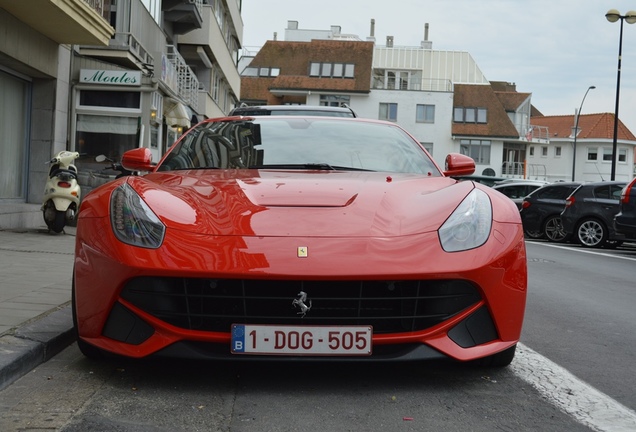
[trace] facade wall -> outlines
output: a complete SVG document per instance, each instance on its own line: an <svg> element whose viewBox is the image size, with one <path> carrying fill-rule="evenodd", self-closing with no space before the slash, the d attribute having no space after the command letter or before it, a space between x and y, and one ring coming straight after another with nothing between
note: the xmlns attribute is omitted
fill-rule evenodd
<svg viewBox="0 0 636 432"><path fill-rule="evenodd" d="M572 180L573 160L573 139L553 139L548 143L528 145L534 148L532 156L529 151L527 159L529 165L543 166L547 174L546 180L551 182ZM603 160L603 154L610 154L612 149L612 140L577 139L576 162L574 168L575 180L585 182L611 180L611 160ZM617 151L625 151L625 161L617 161L615 168L615 179L629 181L636 175L633 164L635 147L633 143L618 141ZM591 160L587 157L592 148L597 154L597 160ZM561 154L559 157L557 150L560 146ZM544 147L546 152L544 156Z"/></svg>
<svg viewBox="0 0 636 432"><path fill-rule="evenodd" d="M21 185L20 190L15 193L11 191L0 191L0 203L8 201L39 203L43 196L43 188L48 168L45 164L56 152L64 148L67 142L67 123L69 80L69 47L55 43L0 9L0 26L3 30L3 36L0 40L0 71L24 83L27 91L19 94L12 92L2 102L1 117L8 118L4 111L13 110L17 106L25 106L25 112L11 120L13 124L0 128L0 141L5 151L12 154L18 151L25 155L19 166L2 167L2 175ZM10 129L25 130L19 142L12 136L9 140ZM20 100L10 100L16 97Z"/></svg>
<svg viewBox="0 0 636 432"><path fill-rule="evenodd" d="M217 54L224 62L213 66L232 79L226 81L219 98L212 103L208 89L201 91L195 74L178 51L168 60L171 47L177 48L171 23L162 19L165 15L160 0L105 0L102 19L92 11L90 16L99 22L100 31L112 25L115 31L107 46L60 44L54 36L45 36L0 7L0 85L7 89L0 104L0 114L12 111L9 128L0 122L0 155L7 155L5 167L0 160L0 228L6 228L5 220L19 220L5 204L41 204L48 166L44 163L61 150L86 150L84 161L76 161L80 172L83 195L93 187L91 183L105 166L91 166L97 151L109 147L116 150L110 156L120 157L126 147L144 146L151 148L156 162L165 150L192 121L225 114L233 107L232 92L239 93L236 53L236 41L242 40L243 26L240 15L240 1L214 2L215 7L223 7L224 33L211 45L207 44L212 60ZM134 87L115 81L82 82L82 75L88 70L100 71L107 75L120 73L137 74L139 81ZM169 124L162 114L177 103L181 104L183 117L180 126ZM135 94L138 101L131 106L128 101L111 103L112 95ZM125 145L117 142L117 127L134 133L124 139ZM99 119L127 118L133 119L115 127ZM104 101L81 99L91 92L107 95ZM190 84L188 98L182 93L185 80ZM200 75L210 77L210 70L199 66ZM184 6L200 8L201 4L183 1ZM85 30L86 20L78 24L78 34ZM232 40L232 49L225 44L227 40ZM92 138L80 142L83 136ZM16 108L25 112L15 113Z"/></svg>

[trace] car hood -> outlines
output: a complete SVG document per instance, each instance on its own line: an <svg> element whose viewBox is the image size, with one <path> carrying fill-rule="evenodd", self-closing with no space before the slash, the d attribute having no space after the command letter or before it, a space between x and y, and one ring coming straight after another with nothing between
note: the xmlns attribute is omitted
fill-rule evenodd
<svg viewBox="0 0 636 432"><path fill-rule="evenodd" d="M174 172L159 172L140 177L129 177L128 181L168 228L208 235L217 235L357 237L362 236L400 236L437 230L462 200L474 187L472 182L458 182L450 178L408 174L392 174L356 171L340 171L194 170Z"/></svg>

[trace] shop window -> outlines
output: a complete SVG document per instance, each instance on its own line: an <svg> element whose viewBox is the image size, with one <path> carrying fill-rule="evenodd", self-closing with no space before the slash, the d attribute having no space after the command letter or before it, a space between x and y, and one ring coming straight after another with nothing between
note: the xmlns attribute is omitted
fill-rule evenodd
<svg viewBox="0 0 636 432"><path fill-rule="evenodd" d="M96 91L82 90L80 93L79 103L81 107L90 107L129 108L140 109L140 92L112 91Z"/></svg>

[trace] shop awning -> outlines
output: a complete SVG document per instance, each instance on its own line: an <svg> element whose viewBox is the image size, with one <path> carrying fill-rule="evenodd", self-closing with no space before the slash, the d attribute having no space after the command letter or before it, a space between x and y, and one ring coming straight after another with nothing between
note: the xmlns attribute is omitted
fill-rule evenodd
<svg viewBox="0 0 636 432"><path fill-rule="evenodd" d="M173 127L179 127L188 128L191 126L190 119L188 112L185 106L181 103L177 101L168 101L166 104L167 108L164 112L165 120L167 125Z"/></svg>

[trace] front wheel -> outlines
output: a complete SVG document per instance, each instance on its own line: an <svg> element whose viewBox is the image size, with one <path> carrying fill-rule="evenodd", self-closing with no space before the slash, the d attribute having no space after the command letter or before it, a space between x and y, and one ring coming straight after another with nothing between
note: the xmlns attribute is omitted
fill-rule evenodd
<svg viewBox="0 0 636 432"><path fill-rule="evenodd" d="M578 224L576 232L578 241L582 246L592 248L601 248L607 241L607 230L601 222L595 219L585 219Z"/></svg>

